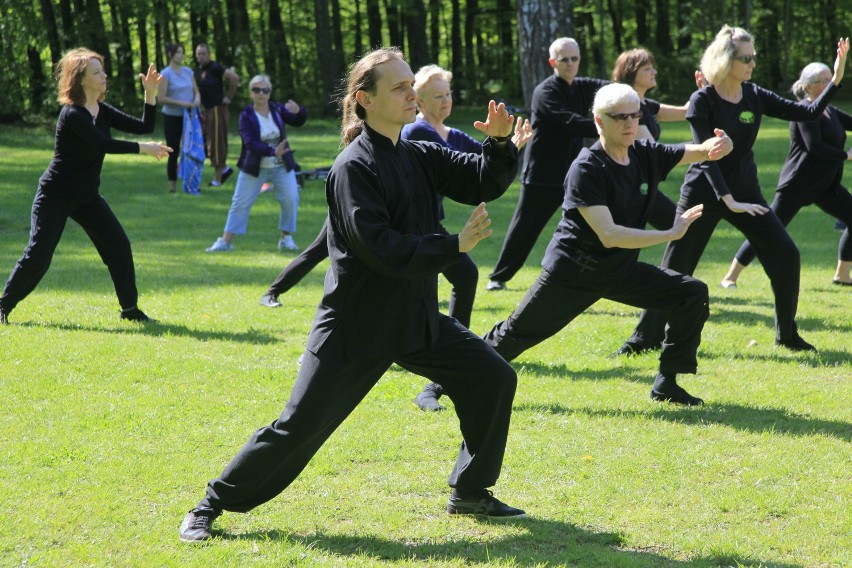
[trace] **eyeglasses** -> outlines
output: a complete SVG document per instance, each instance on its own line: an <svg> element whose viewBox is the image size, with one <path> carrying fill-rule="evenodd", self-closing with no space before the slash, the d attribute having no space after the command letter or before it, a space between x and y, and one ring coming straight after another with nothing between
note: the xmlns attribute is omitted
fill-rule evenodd
<svg viewBox="0 0 852 568"><path fill-rule="evenodd" d="M555 60L558 63L565 63L569 62L574 63L578 62L580 60L580 56L565 56L567 57L562 57Z"/></svg>
<svg viewBox="0 0 852 568"><path fill-rule="evenodd" d="M643 115L643 111L638 111L633 113L603 113L607 116L612 119L620 122L625 121L629 118L637 121L641 119Z"/></svg>
<svg viewBox="0 0 852 568"><path fill-rule="evenodd" d="M253 87L252 86L251 91L256 94L268 94L271 92L271 88Z"/></svg>
<svg viewBox="0 0 852 568"><path fill-rule="evenodd" d="M750 55L742 55L734 56L733 59L747 65L751 63L757 59L758 55L759 54L755 53Z"/></svg>
<svg viewBox="0 0 852 568"><path fill-rule="evenodd" d="M830 80L832 79L816 79L809 82L811 84L827 84L832 81Z"/></svg>

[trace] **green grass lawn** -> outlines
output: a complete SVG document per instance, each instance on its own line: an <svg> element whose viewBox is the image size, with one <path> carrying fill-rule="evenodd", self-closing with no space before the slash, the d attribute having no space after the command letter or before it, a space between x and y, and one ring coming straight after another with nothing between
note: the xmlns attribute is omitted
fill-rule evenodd
<svg viewBox="0 0 852 568"><path fill-rule="evenodd" d="M628 359L610 357L636 324L639 310L602 300L555 337L516 360L519 382L503 474L495 490L498 497L527 510L530 519L503 524L445 515L446 482L460 439L455 413L423 414L411 402L425 380L393 367L285 493L246 515L226 514L216 522L223 536L203 545L186 545L177 540L178 523L253 430L275 419L285 404L322 289L325 263L283 298L285 307L271 311L257 304L266 287L293 255L276 252L277 202L264 194L254 207L247 236L237 238L233 253L213 255L203 252L222 231L234 184L208 189L209 169L200 196L166 194L165 165L144 156L109 156L103 169L102 190L133 241L141 308L160 322L144 326L121 322L109 276L81 228L70 222L50 270L36 291L16 308L0 335L0 566L362 566L383 565L414 566L852 566L852 322L852 291L831 284L838 240L832 220L816 208L805 209L789 227L804 259L798 321L802 335L820 349L819 354L796 354L775 348L771 292L765 275L757 264L743 273L738 290L722 290L717 285L743 237L728 225L720 224L695 275L711 285L711 312L699 354L700 373L681 382L709 404L697 410L650 402L647 397L657 364L654 353ZM0 132L0 279L5 280L27 242L31 199L52 153L53 128L3 128ZM517 197L518 185L489 207L496 232L472 252L482 277L471 328L481 334L510 314L534 279L549 236L545 234L507 292L488 293L482 289L496 258ZM315 120L289 134L298 159L305 169L330 164L339 149L335 123ZM767 119L756 149L764 193L769 200L787 149L787 124ZM324 186L315 180L304 185L296 243L311 243L325 218ZM459 230L470 209L448 204L447 229ZM664 141L686 140L686 126L664 124ZM675 197L685 168L674 171L664 189ZM457 111L449 122L464 127L480 114ZM659 261L662 246L643 251L644 260ZM232 126L231 155L235 162L240 140ZM448 284L441 279L442 309L447 308Z"/></svg>

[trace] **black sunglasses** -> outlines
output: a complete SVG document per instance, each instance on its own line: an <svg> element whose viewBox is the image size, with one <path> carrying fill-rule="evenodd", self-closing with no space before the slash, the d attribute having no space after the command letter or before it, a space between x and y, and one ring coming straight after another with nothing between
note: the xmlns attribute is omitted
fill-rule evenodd
<svg viewBox="0 0 852 568"><path fill-rule="evenodd" d="M643 111L638 111L633 113L603 113L607 116L617 121L626 121L628 117L637 121L641 119L643 115Z"/></svg>
<svg viewBox="0 0 852 568"><path fill-rule="evenodd" d="M271 88L253 87L252 86L251 91L256 94L268 94L271 92Z"/></svg>
<svg viewBox="0 0 852 568"><path fill-rule="evenodd" d="M565 56L567 57L562 57L555 60L558 63L563 63L570 62L575 63L579 61L580 60L580 56Z"/></svg>
<svg viewBox="0 0 852 568"><path fill-rule="evenodd" d="M735 56L732 58L744 64L749 64L757 59L758 55L759 54L755 53L750 55L741 55Z"/></svg>

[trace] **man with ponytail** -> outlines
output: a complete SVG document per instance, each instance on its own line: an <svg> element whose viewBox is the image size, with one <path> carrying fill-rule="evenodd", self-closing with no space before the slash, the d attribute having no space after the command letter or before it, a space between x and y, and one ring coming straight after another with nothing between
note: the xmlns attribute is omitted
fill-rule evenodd
<svg viewBox="0 0 852 568"><path fill-rule="evenodd" d="M300 371L283 414L270 425L257 430L219 477L208 483L205 497L186 516L180 530L181 541L200 541L210 538L212 522L224 511L246 512L275 497L294 481L320 447L362 400L393 362L438 384L455 404L463 440L448 481L452 491L446 510L451 514L475 514L498 518L523 517L525 513L496 499L488 489L496 483L502 464L517 379L515 372L491 347L457 321L438 312L437 275L491 234L485 202L501 196L517 174L517 150L510 140L514 120L501 105L490 102L486 120L473 125L487 136L481 155L458 153L437 144L400 140L400 129L416 118L414 75L398 49L384 48L368 53L350 68L342 102L343 116L341 134L344 148L330 172L325 188L329 207L328 240L331 263ZM454 236L440 232L437 205L440 195L476 207L460 233Z"/></svg>

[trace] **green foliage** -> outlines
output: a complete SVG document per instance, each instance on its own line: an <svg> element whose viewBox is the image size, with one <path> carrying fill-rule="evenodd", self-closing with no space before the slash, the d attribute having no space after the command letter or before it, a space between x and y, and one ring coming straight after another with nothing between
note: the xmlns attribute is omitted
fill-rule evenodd
<svg viewBox="0 0 852 568"><path fill-rule="evenodd" d="M789 228L803 255L799 324L804 336L820 348L818 355L794 354L773 347L771 290L758 265L746 270L736 291L716 287L743 236L720 224L696 275L711 284L711 313L699 354L700 372L682 383L709 402L699 410L648 402L656 355L622 359L610 357L636 323L637 309L604 301L515 363L520 380L504 467L495 495L530 512L530 520L505 524L449 517L441 511L448 493L445 480L461 438L452 410L438 415L419 412L410 402L425 381L394 366L333 436L290 489L248 515L226 514L216 522L222 536L205 546L186 546L176 539L179 521L254 429L276 418L286 401L323 286L324 262L272 310L256 305L266 286L293 255L275 252L277 204L266 194L254 205L248 234L237 239L233 253L214 255L203 251L221 233L233 186L207 188L208 169L200 197L166 194L165 165L143 156L109 156L104 167L102 190L132 239L142 308L160 322L143 326L121 322L108 275L86 235L70 221L48 275L0 329L0 386L5 406L0 418L0 561L3 566L638 566L843 566L852 563L850 465L852 457L849 291L830 284L838 237L829 218L813 206L803 211ZM6 128L0 141L0 169L5 174L0 212L0 270L9 272L26 244L33 189L52 152L53 129ZM471 326L481 334L512 311L536 276L547 238L543 237L508 292L479 292ZM291 144L305 168L329 165L339 148L335 123L314 120L290 133ZM787 145L786 124L766 120L756 149L764 193L770 197ZM495 261L517 197L518 186L489 206L496 233L472 251L483 281ZM303 188L296 242L304 246L317 234L325 215L323 185L314 181ZM448 203L446 227L458 230L470 211ZM684 125L667 124L663 135L672 142L689 138ZM464 127L483 114L457 109L450 123ZM664 190L675 196L682 174L676 170ZM660 259L661 246L642 253L647 260ZM442 309L450 289L441 278Z"/></svg>

